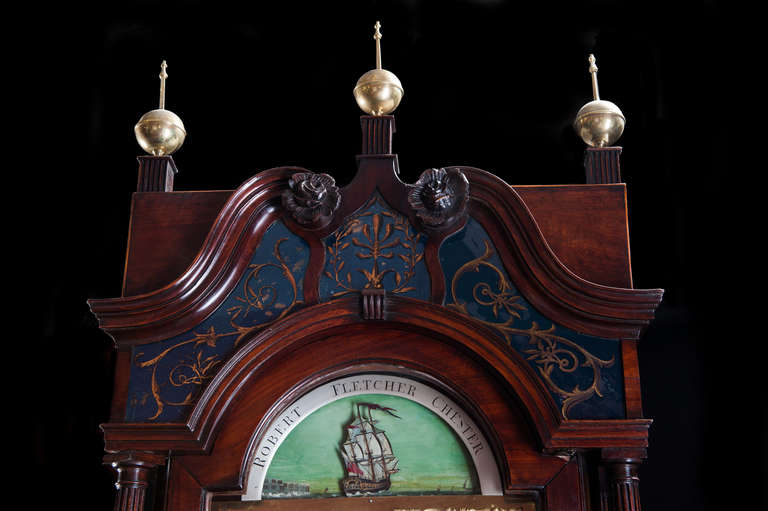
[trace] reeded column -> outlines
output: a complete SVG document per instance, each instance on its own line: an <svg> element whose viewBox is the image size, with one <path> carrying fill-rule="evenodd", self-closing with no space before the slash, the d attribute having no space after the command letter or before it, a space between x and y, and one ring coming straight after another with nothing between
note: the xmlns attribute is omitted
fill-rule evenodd
<svg viewBox="0 0 768 511"><path fill-rule="evenodd" d="M165 457L151 453L124 452L106 455L104 459L105 463L110 465L116 472L117 478L115 485L117 492L113 511L143 511L145 507L147 494L154 476L154 468L165 463Z"/></svg>
<svg viewBox="0 0 768 511"><path fill-rule="evenodd" d="M601 497L603 511L641 511L639 488L639 467L645 457L645 449L603 449L601 466L602 470L601 485Z"/></svg>

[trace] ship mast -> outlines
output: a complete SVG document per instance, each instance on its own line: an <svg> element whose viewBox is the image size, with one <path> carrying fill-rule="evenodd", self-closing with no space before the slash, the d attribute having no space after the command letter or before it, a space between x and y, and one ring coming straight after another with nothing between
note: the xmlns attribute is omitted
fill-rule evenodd
<svg viewBox="0 0 768 511"><path fill-rule="evenodd" d="M360 421L368 459L368 463L371 476L373 481L375 478L375 471L372 457L370 447L368 443L367 434L366 429L364 425L364 418L360 411L360 404L357 404L357 410ZM370 424L370 407L368 410L369 422ZM374 426L371 424L372 428Z"/></svg>
<svg viewBox="0 0 768 511"><path fill-rule="evenodd" d="M384 479L389 478L390 474L387 468L387 465L385 457L385 450L377 434L376 428L373 422L371 414L370 406L368 409L369 417L371 420L372 435L378 444L379 445L380 461L384 475ZM375 468L374 470L374 477L375 475Z"/></svg>

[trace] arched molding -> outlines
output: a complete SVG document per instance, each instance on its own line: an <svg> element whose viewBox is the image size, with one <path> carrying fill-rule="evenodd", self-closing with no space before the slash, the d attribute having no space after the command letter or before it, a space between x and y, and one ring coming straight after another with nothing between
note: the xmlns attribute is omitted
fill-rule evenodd
<svg viewBox="0 0 768 511"><path fill-rule="evenodd" d="M243 396L253 391L254 382L276 381L274 374L299 358L324 363L329 367L358 364L361 359L387 359L396 364L408 365L438 379L442 368L457 367L471 359L483 367L488 379L497 383L508 400L514 400L534 433L538 450L553 451L564 448L583 448L609 446L646 447L650 421L645 419L619 420L564 420L545 386L522 357L508 348L485 326L471 319L427 302L398 297L387 297L387 317L372 331L369 323L360 319L358 297L347 297L306 308L286 318L278 324L253 336L226 362L201 395L185 424L115 423L103 425L107 452L134 450L209 453L226 418L241 413ZM297 382L319 377L313 370L296 366L292 375L283 375L278 389L272 395L276 401L263 411L265 415L271 414L296 396ZM370 343L361 354L359 345L347 345L342 342L352 331L364 336L366 331L387 339L415 337L420 340L411 344L390 346L389 351L383 351L383 343ZM443 351L452 359L436 360L434 369L424 368L421 361ZM472 395L465 401L483 403L485 395Z"/></svg>
<svg viewBox="0 0 768 511"><path fill-rule="evenodd" d="M461 169L469 178L471 189L470 212L488 231L514 284L537 310L557 323L575 330L599 337L625 339L638 339L653 317L663 294L662 289L629 289L606 286L591 282L575 274L560 261L547 242L528 207L517 192L494 174L473 167L445 167Z"/></svg>
<svg viewBox="0 0 768 511"><path fill-rule="evenodd" d="M426 374L397 365L364 363L343 368L343 374L317 385L284 408L270 424L261 424L254 430L261 432L249 442L252 447L246 459L247 466L243 470L250 473L247 479L247 500L262 500L262 489L266 475L281 445L301 423L317 410L338 400L364 394L395 396L418 404L435 415L455 433L458 443L462 444L472 462L483 495L503 495L496 454L482 431L491 429L488 425L478 426L474 420L475 411L469 411L455 401L449 384L438 381Z"/></svg>
<svg viewBox="0 0 768 511"><path fill-rule="evenodd" d="M88 303L101 328L111 336L117 345L142 344L167 339L192 328L204 320L226 297L249 262L248 257L258 245L265 231L279 216L278 207L281 193L286 190L289 177L296 172L307 172L301 167L279 167L262 172L249 179L236 190L220 211L198 254L184 273L172 282L157 290L140 295L107 299L90 299Z"/></svg>
<svg viewBox="0 0 768 511"><path fill-rule="evenodd" d="M321 239L339 227L344 219L378 191L393 208L405 214L415 223L416 217L407 200L408 186L397 178L397 155L359 157L359 170L354 180L342 190L341 206L329 224L321 229L305 229L286 218L279 206L280 195L288 188L288 179L294 173L308 171L297 167L282 167L262 172L244 183L223 207L193 263L178 279L156 291L138 296L88 301L101 326L121 346L153 342L169 338L195 327L221 304L248 263L251 254L269 225L279 218L310 244L312 253L305 284L315 282L315 289L306 289L309 306L316 295L316 282L322 268L324 254ZM637 339L652 318L662 295L662 290L622 289L595 284L579 277L562 264L547 243L530 211L515 190L492 174L470 167L445 167L464 171L470 183L470 213L483 224L499 251L500 256L515 285L540 312L559 324L589 335L618 339ZM433 302L441 301L434 291L445 289L436 252L446 232L432 238L425 258L433 283Z"/></svg>

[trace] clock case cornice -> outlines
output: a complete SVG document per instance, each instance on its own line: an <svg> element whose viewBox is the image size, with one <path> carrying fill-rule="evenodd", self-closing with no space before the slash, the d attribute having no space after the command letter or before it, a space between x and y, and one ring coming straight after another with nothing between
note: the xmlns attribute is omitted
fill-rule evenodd
<svg viewBox="0 0 768 511"><path fill-rule="evenodd" d="M617 339L638 339L651 320L663 294L659 289L628 289L597 284L575 274L559 260L543 235L533 215L517 191L493 174L476 168L463 166L445 167L446 172L462 172L469 184L469 199L465 214L449 225L435 228L421 222L407 198L414 186L400 181L397 154L374 153L364 140L363 153L357 157L358 171L351 183L340 190L340 204L327 224L318 227L299 224L282 205L281 196L290 191L289 182L292 176L312 172L299 167L278 167L259 173L242 184L222 207L195 259L183 274L166 286L144 294L108 299L93 299L88 302L102 329L110 335L118 347L156 342L190 330L203 321L222 303L249 263L249 257L273 221L282 220L290 230L304 239L310 246L310 260L304 278L304 308L319 306L318 285L325 257L322 239L332 233L377 193L389 206L409 219L412 224L428 234L424 258L432 284L430 303L441 310L446 290L446 283L439 262L438 251L443 240L463 227L467 214L481 223L490 236L513 283L531 304L545 316L557 319L558 324L588 335Z"/></svg>

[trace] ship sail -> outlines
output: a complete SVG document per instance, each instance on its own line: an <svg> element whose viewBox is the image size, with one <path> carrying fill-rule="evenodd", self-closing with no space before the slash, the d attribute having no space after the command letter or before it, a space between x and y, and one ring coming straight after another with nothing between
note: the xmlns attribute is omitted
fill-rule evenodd
<svg viewBox="0 0 768 511"><path fill-rule="evenodd" d="M390 475L399 471L397 467L398 459L394 456L391 445L384 431L376 426L379 421L372 418L371 410L381 410L388 414L398 418L393 409L379 406L373 403L358 403L356 408L357 412L355 418L347 427L347 438L343 443L340 452L344 461L347 475L343 482L344 490L347 495L366 493L375 493L389 489L390 485Z"/></svg>

